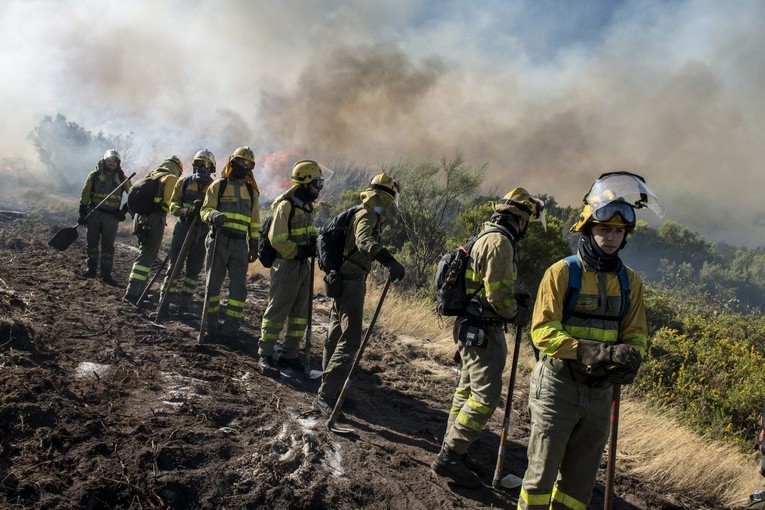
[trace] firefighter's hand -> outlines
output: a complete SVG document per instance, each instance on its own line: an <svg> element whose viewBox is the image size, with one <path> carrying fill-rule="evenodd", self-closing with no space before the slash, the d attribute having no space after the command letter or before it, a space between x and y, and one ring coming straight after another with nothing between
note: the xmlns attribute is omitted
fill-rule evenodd
<svg viewBox="0 0 765 510"><path fill-rule="evenodd" d="M589 372L596 370L609 364L611 361L609 346L603 342L597 341L585 340L579 339L576 352L578 363Z"/></svg>
<svg viewBox="0 0 765 510"><path fill-rule="evenodd" d="M222 213L218 211L212 211L209 216L209 220L210 224L216 227L220 227L224 225L227 221L227 217Z"/></svg>
<svg viewBox="0 0 765 510"><path fill-rule="evenodd" d="M524 306L518 301L517 313L511 322L518 326L523 327L528 325L530 321L532 311L528 306Z"/></svg>
<svg viewBox="0 0 765 510"><path fill-rule="evenodd" d="M121 222L126 220L128 212L128 206L126 202L118 211L117 220Z"/></svg>
<svg viewBox="0 0 765 510"><path fill-rule="evenodd" d="M81 225L85 225L87 221L88 207L87 205L80 205L79 207L77 224Z"/></svg>
<svg viewBox="0 0 765 510"><path fill-rule="evenodd" d="M381 263L384 266L389 269L391 281L395 281L403 279L405 276L405 267L394 258L386 248L382 248L377 253L375 259Z"/></svg>
<svg viewBox="0 0 765 510"><path fill-rule="evenodd" d="M636 374L642 362L642 357L638 351L633 347L627 344L618 344L610 346L611 364L608 368L616 367L632 373Z"/></svg>
<svg viewBox="0 0 765 510"><path fill-rule="evenodd" d="M248 260L249 264L255 262L258 258L258 249L259 243L257 239L251 239L249 243Z"/></svg>

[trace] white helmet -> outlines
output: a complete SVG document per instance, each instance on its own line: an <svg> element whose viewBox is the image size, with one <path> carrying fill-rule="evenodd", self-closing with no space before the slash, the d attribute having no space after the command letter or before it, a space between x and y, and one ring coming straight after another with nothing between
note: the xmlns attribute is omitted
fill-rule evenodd
<svg viewBox="0 0 765 510"><path fill-rule="evenodd" d="M104 154L102 159L106 160L113 157L117 159L117 160L121 162L121 158L120 155L117 150L113 149L108 149Z"/></svg>

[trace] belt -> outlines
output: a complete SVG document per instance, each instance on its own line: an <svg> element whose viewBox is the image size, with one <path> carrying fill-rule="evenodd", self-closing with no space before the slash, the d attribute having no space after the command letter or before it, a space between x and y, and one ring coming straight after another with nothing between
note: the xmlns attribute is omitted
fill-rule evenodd
<svg viewBox="0 0 765 510"><path fill-rule="evenodd" d="M238 233L222 230L220 230L220 234L225 236L229 238L229 239L240 240L244 240L248 237L246 233Z"/></svg>
<svg viewBox="0 0 765 510"><path fill-rule="evenodd" d="M571 360L564 360L551 356L543 355L542 359L543 363L546 367L560 376L580 384L590 387L605 387L612 384L603 377L593 377L580 372L572 366L576 362Z"/></svg>

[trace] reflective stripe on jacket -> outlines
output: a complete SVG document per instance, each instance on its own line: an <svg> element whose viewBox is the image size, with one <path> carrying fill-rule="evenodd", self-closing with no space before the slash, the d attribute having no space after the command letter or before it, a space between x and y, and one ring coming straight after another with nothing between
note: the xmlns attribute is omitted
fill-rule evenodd
<svg viewBox="0 0 765 510"><path fill-rule="evenodd" d="M313 208L312 204L306 204L294 196L287 198L283 196L276 200L272 206L274 210L273 217L268 234L270 242L282 258L289 259L296 258L298 251L298 245L308 245L311 236L317 234L317 230L314 224L313 213ZM291 212L292 216L290 221Z"/></svg>
<svg viewBox="0 0 765 510"><path fill-rule="evenodd" d="M517 303L514 297L517 270L515 258L515 248L510 238L511 234L508 230L494 223L486 222L482 230L497 229L503 232L491 232L480 237L473 246L470 253L470 262L465 274L465 283L468 296L477 292L476 296L480 301L484 311L483 316L511 319L517 315Z"/></svg>
<svg viewBox="0 0 765 510"><path fill-rule="evenodd" d="M642 282L631 269L627 267L630 289L630 306L620 323L618 319L622 296L617 273L600 273L583 263L581 290L575 308L576 315L563 320L563 309L565 296L568 289L568 268L564 260L560 260L547 269L540 284L533 314L531 335L533 343L542 353L564 359L576 359L576 339L583 339L613 343L617 342L633 345L641 354L645 354L647 343L647 323L643 298Z"/></svg>
<svg viewBox="0 0 765 510"><path fill-rule="evenodd" d="M251 199L250 193L244 179L229 179L219 200L219 192L221 184L224 179L216 179L206 190L204 202L201 211L201 218L210 225L210 217L212 212L217 210L226 216L228 220L220 229L225 233L230 233L236 235L245 235L249 233L250 239L260 239L260 214L258 200L259 194L256 187L252 187L253 194Z"/></svg>
<svg viewBox="0 0 765 510"><path fill-rule="evenodd" d="M80 204L95 207L111 193L121 182L117 172L109 173L99 170L95 170L90 173L87 178L82 192ZM101 209L110 212L116 211L120 207L123 192L128 192L131 187L131 183L129 179L124 185L107 199L101 207ZM99 161L99 167L103 164Z"/></svg>
<svg viewBox="0 0 765 510"><path fill-rule="evenodd" d="M178 180L174 187L169 208L170 213L177 216L182 209L189 208L193 208L195 200L204 200L206 189L209 187L210 183L203 185L193 179L193 176L188 176Z"/></svg>

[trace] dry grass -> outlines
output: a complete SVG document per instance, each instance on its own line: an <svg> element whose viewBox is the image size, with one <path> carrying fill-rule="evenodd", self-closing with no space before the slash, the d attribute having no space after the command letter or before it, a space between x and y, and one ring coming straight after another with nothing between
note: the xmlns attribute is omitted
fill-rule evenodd
<svg viewBox="0 0 765 510"><path fill-rule="evenodd" d="M714 500L727 507L740 507L744 505L749 494L763 485L758 472L759 454L743 455L735 447L701 437L678 424L669 411L653 409L646 404L631 399L624 394L620 421L618 459L618 469L652 485L665 494L681 494L692 499L706 501ZM400 336L399 342L416 342L427 354L427 360L412 360L417 363L424 363L427 371L433 373L432 362L448 366L455 350L451 334L451 320L445 320L440 325L431 303L410 298L391 288L379 318L380 324ZM519 384L527 384L527 375L535 363L528 343L528 338L524 338L519 360ZM366 308L371 316L380 294L380 288L370 285L366 301ZM512 341L512 330L507 341ZM506 371L511 369L508 361Z"/></svg>

